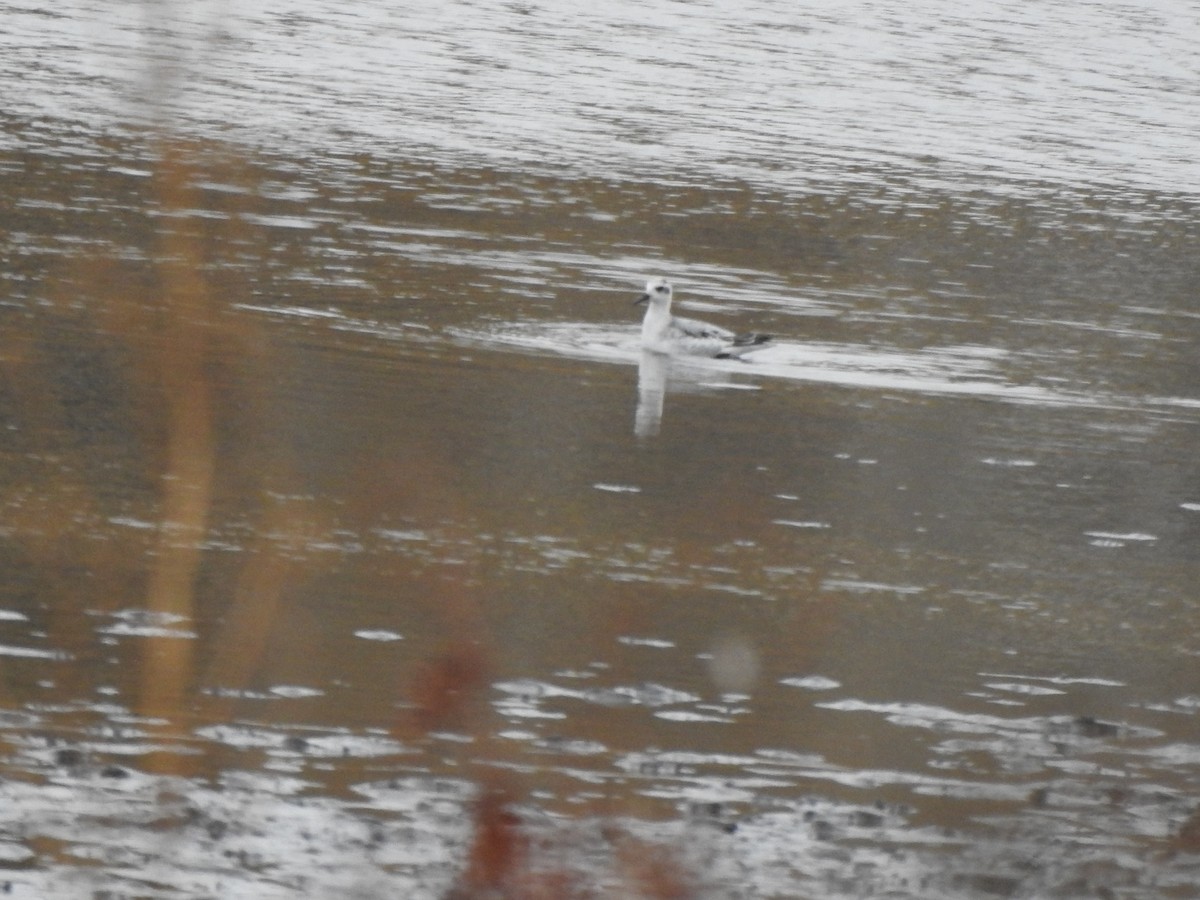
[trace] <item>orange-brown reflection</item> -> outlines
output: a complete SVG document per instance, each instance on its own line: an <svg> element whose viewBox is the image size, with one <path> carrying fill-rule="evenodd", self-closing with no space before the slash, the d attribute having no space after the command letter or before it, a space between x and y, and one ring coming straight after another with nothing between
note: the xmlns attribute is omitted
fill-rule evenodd
<svg viewBox="0 0 1200 900"><path fill-rule="evenodd" d="M181 148L166 143L155 181L162 213L158 267L161 283L161 335L159 367L165 411L167 445L158 549L147 589L147 610L193 620L195 608L194 590L210 511L215 460L211 388L207 370L213 315L211 293L202 273L202 253L181 212L194 207L194 168L186 163ZM178 714L193 679L193 642L150 637L143 666L139 705L142 712L153 717Z"/></svg>

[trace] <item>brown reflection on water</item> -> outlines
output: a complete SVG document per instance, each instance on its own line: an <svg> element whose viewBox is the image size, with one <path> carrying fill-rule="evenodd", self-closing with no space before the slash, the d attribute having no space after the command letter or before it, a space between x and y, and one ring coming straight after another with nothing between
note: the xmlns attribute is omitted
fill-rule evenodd
<svg viewBox="0 0 1200 900"><path fill-rule="evenodd" d="M209 287L202 275L203 259L196 236L188 233L182 214L196 207L197 198L190 185L196 178L194 169L183 161L181 148L165 144L155 181L159 196L158 211L163 217L158 268L161 285L159 354L167 443L158 545L147 588L146 608L153 614L186 620L195 620L195 586L208 527L216 452L211 390L207 370L210 359L209 345L215 311ZM183 707L194 681L192 641L151 637L147 642L137 708L145 715L174 717Z"/></svg>

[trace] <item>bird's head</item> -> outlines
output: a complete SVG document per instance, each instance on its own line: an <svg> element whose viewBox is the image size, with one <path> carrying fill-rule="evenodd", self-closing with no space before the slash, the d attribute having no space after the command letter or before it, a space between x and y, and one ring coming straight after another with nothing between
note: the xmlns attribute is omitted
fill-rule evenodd
<svg viewBox="0 0 1200 900"><path fill-rule="evenodd" d="M633 303L636 305L653 300L666 301L670 301L672 293L672 289L670 283L664 278L660 277L656 277L648 280L645 287L645 292Z"/></svg>

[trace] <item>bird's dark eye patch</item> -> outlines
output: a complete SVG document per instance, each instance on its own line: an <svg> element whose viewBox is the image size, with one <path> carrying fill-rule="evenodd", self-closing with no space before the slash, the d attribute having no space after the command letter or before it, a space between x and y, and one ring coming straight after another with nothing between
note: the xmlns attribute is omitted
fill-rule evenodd
<svg viewBox="0 0 1200 900"><path fill-rule="evenodd" d="M666 284L657 286L654 290L659 293L667 292L669 286L665 285Z"/></svg>

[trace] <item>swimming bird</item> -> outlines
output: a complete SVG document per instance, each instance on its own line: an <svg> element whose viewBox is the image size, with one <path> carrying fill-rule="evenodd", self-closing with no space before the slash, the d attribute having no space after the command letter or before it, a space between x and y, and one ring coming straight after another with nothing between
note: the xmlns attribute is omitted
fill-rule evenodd
<svg viewBox="0 0 1200 900"><path fill-rule="evenodd" d="M724 328L698 320L671 315L672 287L665 278L657 277L646 282L645 291L634 304L649 303L642 325L642 344L644 349L661 353L676 353L717 358L737 358L748 352L761 348L772 339L773 335L757 333L736 334Z"/></svg>

